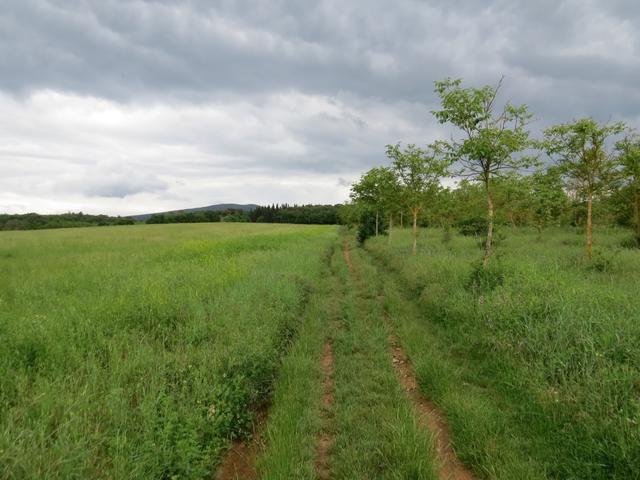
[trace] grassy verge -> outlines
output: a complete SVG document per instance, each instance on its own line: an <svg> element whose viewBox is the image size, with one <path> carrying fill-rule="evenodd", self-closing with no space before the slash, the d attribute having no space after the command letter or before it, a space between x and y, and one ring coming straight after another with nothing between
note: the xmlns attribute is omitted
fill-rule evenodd
<svg viewBox="0 0 640 480"><path fill-rule="evenodd" d="M508 231L489 272L482 276L473 268L480 254L475 238L448 237L437 231L423 232L421 252L415 257L409 256L410 240L409 232L398 232L391 247L384 239L375 239L367 245L385 283L386 307L414 364L420 385L447 413L454 435L456 450L462 459L488 478L636 478L640 476L640 407L639 394L640 352L638 348L640 300L636 282L640 269L639 252L617 248L626 234L614 231L600 236L600 252L592 265L581 259L581 237L571 231L551 231L540 237L528 231Z"/></svg>

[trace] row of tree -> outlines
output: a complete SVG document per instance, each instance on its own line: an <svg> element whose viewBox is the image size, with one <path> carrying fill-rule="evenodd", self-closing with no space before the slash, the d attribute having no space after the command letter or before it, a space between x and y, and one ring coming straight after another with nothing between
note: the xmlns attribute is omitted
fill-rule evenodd
<svg viewBox="0 0 640 480"><path fill-rule="evenodd" d="M135 223L132 218L124 217L116 217L104 215L94 215L86 214L81 212L75 213L69 213L50 215L41 215L36 213L18 214L0 214L0 230L27 230L61 228L101 226L120 225L129 225Z"/></svg>
<svg viewBox="0 0 640 480"><path fill-rule="evenodd" d="M219 211L181 212L154 214L145 222L149 224L182 223L221 222L285 223L300 224L338 224L338 205L302 205L274 204L269 206L258 206L254 209L249 211L230 209Z"/></svg>
<svg viewBox="0 0 640 480"><path fill-rule="evenodd" d="M340 205L292 205L284 204L280 205L276 204L269 206L259 206L249 212L249 217L252 222L267 223L317 224L337 224L339 220L338 213Z"/></svg>
<svg viewBox="0 0 640 480"><path fill-rule="evenodd" d="M521 214L524 209L528 221L541 228L563 215L567 204L578 206L584 217L586 254L590 260L593 254L593 204L605 204L607 198L626 199L631 209L635 234L640 240L640 136L621 122L602 125L590 117L546 128L542 139L533 139L528 128L532 116L525 105L515 106L508 102L498 109L496 102L501 84L479 88L462 86L461 80L447 80L435 82L435 90L440 99L440 108L432 112L440 123L453 125L459 130L458 138L436 141L423 148L411 144L403 147L399 144L386 146L386 153L391 165L371 169L352 185L351 198L355 205L375 211L377 235L381 214L386 214L391 233L394 218L402 220L404 211L410 213L413 232L413 253L416 251L417 227L421 217L439 218L441 225L453 224L460 200L465 196L481 190L484 197L485 240L482 264L486 267L491 257L497 206L506 206L512 224L522 221ZM463 180L455 191L442 188L444 177L456 177ZM540 166L542 154L550 159L551 165L545 168ZM522 176L521 171L537 167L533 174Z"/></svg>
<svg viewBox="0 0 640 480"><path fill-rule="evenodd" d="M192 212L159 213L151 215L146 221L147 224L189 223L225 222L249 222L250 220L248 213L242 210L236 209L228 209L224 210L211 210Z"/></svg>

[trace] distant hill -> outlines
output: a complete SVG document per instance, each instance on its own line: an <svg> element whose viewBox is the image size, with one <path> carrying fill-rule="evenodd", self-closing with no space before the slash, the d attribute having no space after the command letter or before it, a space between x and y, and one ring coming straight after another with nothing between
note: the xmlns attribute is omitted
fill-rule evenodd
<svg viewBox="0 0 640 480"><path fill-rule="evenodd" d="M145 221L155 214L166 214L187 213L205 211L240 210L248 212L256 209L259 205L251 204L216 204L207 206L169 211L150 213L148 214L132 215L128 217L137 221Z"/></svg>

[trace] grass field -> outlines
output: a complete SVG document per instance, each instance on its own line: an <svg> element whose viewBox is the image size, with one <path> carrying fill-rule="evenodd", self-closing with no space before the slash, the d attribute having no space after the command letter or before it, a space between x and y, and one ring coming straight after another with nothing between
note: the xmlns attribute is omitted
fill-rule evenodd
<svg viewBox="0 0 640 480"><path fill-rule="evenodd" d="M575 230L551 230L539 236L533 231L507 229L490 272L483 277L473 274L481 252L475 237L450 236L439 230L423 231L418 256L411 258L409 233L399 233L391 246L382 237L371 241L365 246L384 286L386 307L415 366L422 389L438 402L449 418L458 454L481 475L489 478L628 479L640 477L640 251L619 247L630 234L620 230L603 231L598 234L599 254L591 265L583 260L582 232Z"/></svg>
<svg viewBox="0 0 640 480"><path fill-rule="evenodd" d="M403 386L390 338L396 337L415 373L417 395L434 401L451 428L452 451L473 473L472 479L640 479L640 251L620 247L629 233L618 230L598 232L599 254L591 264L583 261L580 232L567 229L542 232L505 229L488 272L475 268L482 253L476 238L422 229L417 256L411 256L411 233L397 230L390 243L382 236L357 247L351 233L331 227L243 224L177 224L1 233L0 244L0 478L153 478L190 479L213 478L231 443L249 434L256 411L267 411L260 430L252 479L443 479L442 452L435 447L438 437Z"/></svg>
<svg viewBox="0 0 640 480"><path fill-rule="evenodd" d="M249 430L252 408L268 396L282 353L297 328L307 300L319 277L323 256L336 237L336 227L208 224L118 227L29 232L3 232L0 237L0 478L207 478L231 439Z"/></svg>

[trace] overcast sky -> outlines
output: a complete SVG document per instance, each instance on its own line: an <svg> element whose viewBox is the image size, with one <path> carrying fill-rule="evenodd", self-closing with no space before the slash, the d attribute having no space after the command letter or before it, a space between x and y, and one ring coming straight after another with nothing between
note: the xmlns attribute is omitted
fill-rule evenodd
<svg viewBox="0 0 640 480"><path fill-rule="evenodd" d="M504 74L503 100L528 104L537 119L533 129L590 114L600 121L621 120L640 126L640 2L633 0L509 1L303 0L0 0L0 213L84 211L94 213L133 214L227 202L246 203L336 203L347 199L349 183L370 167L384 163L384 144L400 141L425 144L452 132L436 123L430 113L437 105L432 82L447 77L461 78L469 85L493 84Z"/></svg>

